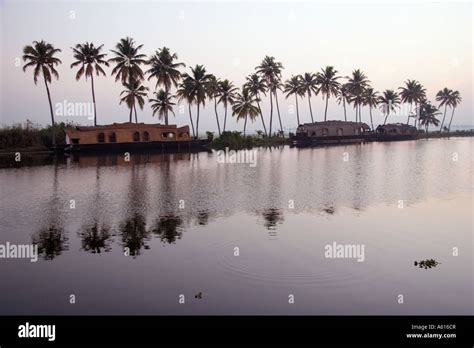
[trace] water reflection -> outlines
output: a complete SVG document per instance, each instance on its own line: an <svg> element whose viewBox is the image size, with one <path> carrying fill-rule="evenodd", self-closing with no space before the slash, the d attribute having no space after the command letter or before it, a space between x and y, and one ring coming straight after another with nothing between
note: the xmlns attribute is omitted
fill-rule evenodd
<svg viewBox="0 0 474 348"><path fill-rule="evenodd" d="M32 236L32 243L38 246L38 254L45 260L52 260L63 253L62 252L68 249L68 239L65 233L64 228L63 215L60 213L61 209L62 203L58 194L58 168L56 164L54 168L52 191L51 197L44 208L45 214L44 226Z"/></svg>
<svg viewBox="0 0 474 348"><path fill-rule="evenodd" d="M177 239L181 239L182 234L183 230L183 222L180 216L172 215L167 215L165 216L161 216L156 220L155 226L152 230L153 233L158 236L162 242L170 244L174 244Z"/></svg>
<svg viewBox="0 0 474 348"><path fill-rule="evenodd" d="M124 221L120 228L122 243L122 247L128 252L130 256L136 257L136 256L140 255L141 249L149 249L149 247L146 243L150 238L150 233L147 231L145 219L143 215L139 213L135 213L135 214Z"/></svg>
<svg viewBox="0 0 474 348"><path fill-rule="evenodd" d="M272 208L268 208L270 209L265 209L262 213L262 215L264 219L264 225L266 229L272 231L276 230L278 224L282 224L284 220L283 213L282 209Z"/></svg>
<svg viewBox="0 0 474 348"><path fill-rule="evenodd" d="M110 244L112 235L109 228L105 226L100 226L97 221L90 227L85 229L78 234L81 239L82 250L93 253L109 252L112 248Z"/></svg>

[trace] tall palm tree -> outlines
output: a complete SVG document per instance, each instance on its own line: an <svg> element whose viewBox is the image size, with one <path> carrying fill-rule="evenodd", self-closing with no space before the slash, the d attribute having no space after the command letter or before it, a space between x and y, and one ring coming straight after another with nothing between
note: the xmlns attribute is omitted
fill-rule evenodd
<svg viewBox="0 0 474 348"><path fill-rule="evenodd" d="M120 94L122 97L119 104L125 102L130 109L130 122L132 122L132 112L134 109L135 115L135 123L138 123L137 116L136 104L138 104L142 111L145 103L145 99L144 99L147 95L148 88L142 85L140 81L136 80L127 82L123 83L123 86L126 88Z"/></svg>
<svg viewBox="0 0 474 348"><path fill-rule="evenodd" d="M23 71L30 67L34 67L33 74L34 83L37 84L38 78L42 73L44 80L48 98L50 109L52 129L52 142L53 148L56 144L55 131L55 122L51 98L48 83L50 84L52 80L51 76L54 75L58 80L59 75L54 66L61 64L61 60L54 56L62 50L56 49L53 45L44 41L34 41L32 45L24 46L22 61L27 62L23 67Z"/></svg>
<svg viewBox="0 0 474 348"><path fill-rule="evenodd" d="M177 94L178 98L179 101L184 100L186 100L188 104L189 116L193 134L193 137L195 137L195 131L192 116L191 106L195 101L195 94L194 83L190 77L189 76L187 77L183 75L182 77L182 81L180 84L176 94Z"/></svg>
<svg viewBox="0 0 474 348"><path fill-rule="evenodd" d="M314 123L313 112L312 113L311 100L311 96L312 94L316 95L319 93L318 84L316 76L316 74L307 72L303 76L301 80L301 84L302 92L307 95L308 99L309 108L312 122Z"/></svg>
<svg viewBox="0 0 474 348"><path fill-rule="evenodd" d="M155 78L157 79L155 89L159 86L163 86L166 93L169 93L172 86L177 87L178 83L181 78L181 74L178 68L186 66L184 63L175 62L178 58L176 53L171 54L169 48L165 47L157 50L153 56L147 62L151 67L145 72L149 75L148 80ZM164 116L165 124L168 125L168 115L167 112Z"/></svg>
<svg viewBox="0 0 474 348"><path fill-rule="evenodd" d="M265 56L260 65L255 68L258 74L265 80L267 87L270 87L270 83L274 86L277 82L281 80L281 72L283 68L281 62L276 62L274 57ZM272 94L275 92L269 88L270 106L270 115L269 136L271 137L272 128L273 110L273 101Z"/></svg>
<svg viewBox="0 0 474 348"><path fill-rule="evenodd" d="M211 74L206 89L207 94L210 99L213 99L214 103L214 108L216 119L218 130L219 135L221 135L221 132L219 118L217 110L217 98L219 94L219 88L220 80L215 77L215 76Z"/></svg>
<svg viewBox="0 0 474 348"><path fill-rule="evenodd" d="M338 99L337 100L340 105L342 101L344 112L344 116L346 122L347 120L346 107L346 103L349 103L349 99L350 95L349 89L347 84L342 84L339 89L338 95Z"/></svg>
<svg viewBox="0 0 474 348"><path fill-rule="evenodd" d="M369 107L369 111L370 115L371 127L373 131L374 129L372 114L372 109L377 107L379 102L379 97L378 92L373 90L373 88L370 87L365 89L364 94L364 105L370 106Z"/></svg>
<svg viewBox="0 0 474 348"><path fill-rule="evenodd" d="M145 55L139 53L143 46L141 45L136 46L135 42L131 37L121 38L114 48L116 49L110 51L116 55L107 61L116 64L111 73L111 75L116 75L116 81L120 80L124 83L129 83L135 80L139 80L140 81L144 79L144 74L140 66L146 64Z"/></svg>
<svg viewBox="0 0 474 348"><path fill-rule="evenodd" d="M325 111L324 121L327 121L327 116L328 102L331 95L337 97L340 86L340 84L337 80L341 77L337 75L338 71L334 69L335 68L331 66L327 66L321 70L321 72L317 74L317 80L321 94L326 98Z"/></svg>
<svg viewBox="0 0 474 348"><path fill-rule="evenodd" d="M77 60L71 64L71 68L78 66L80 67L76 74L76 80L79 80L84 74L86 81L89 76L91 79L91 83L94 112L94 126L97 126L97 118L96 103L94 85L94 69L97 76L106 75L101 65L109 66L109 63L105 60L106 54L101 52L103 45L95 47L93 43L86 42L85 44L78 44L72 48L74 57Z"/></svg>
<svg viewBox="0 0 474 348"><path fill-rule="evenodd" d="M153 111L153 117L157 113L160 120L166 119L170 111L174 115L173 107L176 103L172 102L173 96L165 90L161 89L157 92L154 92L156 99L150 99L149 102L152 103L151 107Z"/></svg>
<svg viewBox="0 0 474 348"><path fill-rule="evenodd" d="M351 95L351 99L354 104L356 111L356 121L362 122L361 121L360 109L363 103L363 95L364 91L368 86L370 82L365 74L359 69L357 69L352 72L352 74L348 79L347 85Z"/></svg>
<svg viewBox="0 0 474 348"><path fill-rule="evenodd" d="M387 90L383 92L382 96L379 97L379 104L382 111L386 116L383 124L385 125L388 117L389 116L391 111L395 111L398 106L399 106L400 102L400 98L397 93L393 90Z"/></svg>
<svg viewBox="0 0 474 348"><path fill-rule="evenodd" d="M439 121L436 117L436 116L441 114L437 108L428 101L423 101L419 106L419 110L417 111L419 115L420 119L420 124L425 126L425 132L428 132L428 128L430 124L437 126L439 125Z"/></svg>
<svg viewBox="0 0 474 348"><path fill-rule="evenodd" d="M226 128L227 113L228 105L233 105L236 95L237 90L238 92L238 88L235 87L232 82L226 79L224 80L219 82L218 85L218 104L222 103L224 106L225 114L223 128L223 132L225 132Z"/></svg>
<svg viewBox="0 0 474 348"><path fill-rule="evenodd" d="M268 136L267 130L265 124L263 114L259 103L261 99L260 94L266 95L267 88L265 82L258 74L255 73L250 75L246 79L246 83L244 84L244 88L248 89L249 93L254 97L255 97L261 118L264 130L265 136Z"/></svg>
<svg viewBox="0 0 474 348"><path fill-rule="evenodd" d="M199 136L199 128L200 110L200 106L205 104L207 93L206 89L211 75L207 74L206 70L203 65L197 65L193 68L191 68L191 75L187 74L187 73L183 75L183 79L189 79L189 83L191 86L192 92L194 96L194 101L197 106L197 116L195 132L195 137L198 138Z"/></svg>
<svg viewBox="0 0 474 348"><path fill-rule="evenodd" d="M297 118L297 124L300 125L299 113L298 102L298 96L302 96L303 92L301 86L301 81L302 77L301 75L292 76L292 77L284 83L284 93L286 93L286 99L287 99L292 95L296 96L295 97L296 104Z"/></svg>
<svg viewBox="0 0 474 348"><path fill-rule="evenodd" d="M244 119L244 128L243 133L245 137L246 134L246 124L249 117L252 121L259 116L259 111L258 107L253 104L256 102L256 98L251 94L249 90L244 87L242 89L242 93L237 93L234 104L232 107L233 116L237 116L237 120Z"/></svg>
<svg viewBox="0 0 474 348"><path fill-rule="evenodd" d="M409 123L410 117L412 117L411 112L414 103L415 105L415 109L418 103L426 96L426 91L418 81L414 80L410 80L408 79L403 87L399 87L400 92L399 94L401 98L401 102L410 104L410 111L407 118L407 126Z"/></svg>
<svg viewBox="0 0 474 348"><path fill-rule="evenodd" d="M452 109L452 113L448 127L448 132L450 132L450 129L454 114L456 107L461 103L462 99L462 98L459 91L456 90L452 92L451 95L450 105Z"/></svg>
<svg viewBox="0 0 474 348"><path fill-rule="evenodd" d="M276 79L268 85L269 90L274 93L275 99L275 103L277 108L277 112L279 120L280 128L280 132L284 137L284 135L281 118L280 110L279 109L278 95L277 91L282 89L282 84L279 79L277 81Z"/></svg>
<svg viewBox="0 0 474 348"><path fill-rule="evenodd" d="M450 88L445 88L437 92L436 97L436 101L440 102L439 107L445 106L444 107L444 112L443 117L440 128L440 131L442 131L445 120L447 108L450 104L452 97L453 90L449 89Z"/></svg>

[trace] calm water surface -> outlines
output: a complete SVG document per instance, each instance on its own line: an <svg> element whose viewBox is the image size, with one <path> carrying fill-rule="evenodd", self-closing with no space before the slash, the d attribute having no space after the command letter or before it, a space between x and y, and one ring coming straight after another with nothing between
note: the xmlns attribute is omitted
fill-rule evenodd
<svg viewBox="0 0 474 348"><path fill-rule="evenodd" d="M219 164L214 153L135 155L128 163L120 156L80 156L45 165L0 169L1 190L0 211L0 243L38 244L41 258L35 264L28 260L0 259L1 288L0 314L473 314L473 138L454 138L302 149L285 147L259 150L255 168L245 164ZM333 243L365 245L365 261L325 258L324 247ZM431 269L415 268L414 261L433 258L441 264ZM76 295L76 304L69 304L69 294ZM185 304L178 304L179 294L185 295ZM288 304L289 293L295 296L294 304ZM403 305L397 302L400 293L405 297ZM459 256L453 256L453 247L459 248ZM240 256L233 255L237 246ZM194 298L201 291L202 299Z"/></svg>

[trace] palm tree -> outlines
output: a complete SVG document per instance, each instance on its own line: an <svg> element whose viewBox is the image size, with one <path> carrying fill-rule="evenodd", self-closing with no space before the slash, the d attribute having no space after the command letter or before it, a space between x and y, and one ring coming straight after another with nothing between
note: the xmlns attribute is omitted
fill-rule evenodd
<svg viewBox="0 0 474 348"><path fill-rule="evenodd" d="M317 82L319 86L319 89L323 96L323 98L326 97L325 113L324 120L325 121L327 120L327 116L328 102L331 95L335 97L338 95L338 91L340 87L340 83L337 80L341 77L336 75L338 71L333 68L335 67L330 66L326 66L321 72L317 74Z"/></svg>
<svg viewBox="0 0 474 348"><path fill-rule="evenodd" d="M233 105L238 89L234 86L232 82L226 79L224 80L219 82L218 85L218 104L222 103L224 106L225 114L223 127L223 131L224 133L226 128L227 110L228 104Z"/></svg>
<svg viewBox="0 0 474 348"><path fill-rule="evenodd" d="M137 118L136 104L138 104L142 111L145 103L144 97L148 96L147 95L148 88L143 86L140 81L136 80L127 82L123 83L123 85L126 89L122 91L120 95L124 97L122 97L119 104L125 102L130 109L130 122L132 122L132 109L135 113L135 123L138 123Z"/></svg>
<svg viewBox="0 0 474 348"><path fill-rule="evenodd" d="M149 102L154 104L151 105L153 112L153 117L157 113L160 120L165 119L170 111L174 116L173 106L176 104L172 102L173 96L168 92L162 89L161 88L158 92L154 92L156 99L150 99Z"/></svg>
<svg viewBox="0 0 474 348"><path fill-rule="evenodd" d="M436 101L440 102L439 107L445 106L444 107L444 112L443 117L440 128L440 131L442 131L446 115L447 108L450 104L452 96L453 91L451 89L445 88L437 92L436 97Z"/></svg>
<svg viewBox="0 0 474 348"><path fill-rule="evenodd" d="M192 116L191 106L195 101L195 96L194 83L190 77L189 76L187 77L183 75L181 84L180 84L176 94L178 95L179 101L183 100L187 100L188 106L190 121L192 127L193 137L195 137L195 131Z"/></svg>
<svg viewBox="0 0 474 348"><path fill-rule="evenodd" d="M339 104L343 103L344 115L345 121L347 122L346 106L346 102L349 103L349 99L350 95L349 91L348 86L347 84L342 84L339 89L338 96L338 100L337 98L338 104Z"/></svg>
<svg viewBox="0 0 474 348"><path fill-rule="evenodd" d="M398 107L400 103L400 99L397 93L393 90L387 90L383 92L382 96L379 97L379 104L382 111L386 116L383 124L385 125L388 117L390 113L390 111L395 111L397 107Z"/></svg>
<svg viewBox="0 0 474 348"><path fill-rule="evenodd" d="M307 95L308 99L309 108L312 122L314 123L314 121L311 104L311 96L312 94L317 95L319 92L318 85L316 77L316 74L312 73L305 73L301 79L301 83L302 93Z"/></svg>
<svg viewBox="0 0 474 348"><path fill-rule="evenodd" d="M448 132L450 132L450 129L454 114L456 107L461 103L462 99L462 98L459 91L456 90L452 92L451 95L450 105L452 109L452 113L448 127Z"/></svg>
<svg viewBox="0 0 474 348"><path fill-rule="evenodd" d="M195 137L197 138L199 137L198 126L199 128L200 108L201 103L204 107L207 93L206 89L211 75L206 73L206 70L203 65L196 65L195 68L191 68L191 75L187 74L187 73L183 75L183 79L189 79L190 87L194 96L194 101L197 106L197 116Z"/></svg>
<svg viewBox="0 0 474 348"><path fill-rule="evenodd" d="M410 111L407 120L407 125L409 124L409 120L412 116L411 113L414 102L416 106L422 99L426 97L426 91L418 81L414 80L407 80L404 87L399 87L400 91L399 95L400 95L402 103L410 103Z"/></svg>
<svg viewBox="0 0 474 348"><path fill-rule="evenodd" d="M247 120L249 117L252 121L259 116L259 111L258 107L253 104L256 102L256 97L252 96L249 90L244 87L242 89L242 94L238 93L236 96L235 102L232 108L233 115L237 116L237 120L241 119L245 119L243 134L246 135L246 128Z"/></svg>
<svg viewBox="0 0 474 348"><path fill-rule="evenodd" d="M284 138L284 135L281 118L279 107L279 104L277 95L277 91L282 89L282 85L280 81L281 80L275 80L268 85L269 90L273 93L275 97L275 101L277 109L278 119L279 117L280 131L281 134Z"/></svg>
<svg viewBox="0 0 474 348"><path fill-rule="evenodd" d="M254 97L255 97L261 118L264 130L265 136L268 136L264 120L262 111L259 103L261 99L260 97L260 93L265 94L267 90L266 84L262 78L260 78L258 74L255 73L250 75L246 79L246 83L244 84L244 88L248 89L249 93Z"/></svg>
<svg viewBox="0 0 474 348"><path fill-rule="evenodd" d="M370 82L365 74L359 69L357 69L352 72L352 76L348 77L348 81L347 83L348 89L351 95L351 99L354 104L356 111L356 122L359 121L361 122L360 109L363 102L363 95L364 91L368 86Z"/></svg>
<svg viewBox="0 0 474 348"><path fill-rule="evenodd" d="M428 101L424 101L419 105L419 109L417 111L419 115L420 119L420 124L425 126L425 132L428 132L428 128L430 124L434 124L432 125L437 126L439 125L439 121L436 117L436 116L441 114L438 109L434 106Z"/></svg>
<svg viewBox="0 0 474 348"><path fill-rule="evenodd" d="M281 62L276 62L274 57L265 56L260 65L255 68L258 74L265 80L267 87L270 87L270 83L274 85L281 80L281 71L283 68ZM275 89L269 89L270 93L269 92L270 100L270 117L269 136L271 137L272 128L273 110L273 104L272 93L274 93Z"/></svg>
<svg viewBox="0 0 474 348"><path fill-rule="evenodd" d="M174 61L179 58L176 53L171 54L169 48L165 47L157 50L153 56L147 62L151 67L145 72L149 74L148 80L155 78L157 79L155 89L159 86L164 86L165 93L169 93L172 86L177 87L178 83L181 78L181 74L178 69L185 66L184 63L178 63ZM168 114L164 115L165 124L168 125Z"/></svg>
<svg viewBox="0 0 474 348"><path fill-rule="evenodd" d="M54 66L62 63L60 59L59 59L54 56L62 50L56 49L53 45L43 41L34 41L32 45L24 46L22 61L27 62L23 67L23 72L29 67L34 67L33 73L34 73L33 77L35 85L36 85L40 74L42 74L44 80L48 98L50 109L52 129L52 142L53 148L56 144L55 131L55 122L51 98L48 83L51 83L51 76L54 75L58 80L59 75Z"/></svg>
<svg viewBox="0 0 474 348"><path fill-rule="evenodd" d="M145 55L139 53L143 46L143 45L135 46L135 42L131 37L121 38L114 48L116 49L110 51L115 54L115 57L108 60L108 61L116 64L112 71L111 75L116 75L116 81L120 80L124 83L129 83L134 80L138 80L140 81L144 79L144 74L139 65L146 64Z"/></svg>
<svg viewBox="0 0 474 348"><path fill-rule="evenodd" d="M218 130L219 136L221 135L221 131L220 127L219 118L217 110L217 99L219 92L219 88L220 80L215 77L215 76L211 74L207 85L206 90L207 93L209 98L214 100L214 108Z"/></svg>
<svg viewBox="0 0 474 348"><path fill-rule="evenodd" d="M373 120L372 115L372 108L376 108L379 102L379 97L378 92L373 90L373 88L370 87L364 90L364 105L365 105L369 106L370 118L372 130L374 130Z"/></svg>
<svg viewBox="0 0 474 348"><path fill-rule="evenodd" d="M284 93L286 93L286 99L287 99L292 95L296 96L295 97L296 104L297 118L297 122L299 126L300 124L299 114L298 101L298 95L302 97L303 94L301 86L301 82L302 76L300 75L295 75L297 76L292 76L290 79L285 82L284 89Z"/></svg>
<svg viewBox="0 0 474 348"><path fill-rule="evenodd" d="M105 71L102 69L101 64L109 67L109 63L105 60L106 54L102 53L101 52L103 45L96 47L91 43L86 42L85 44L78 44L72 48L74 57L77 60L71 64L71 68L78 66L80 67L76 74L76 80L79 80L84 74L86 81L89 76L91 79L92 94L94 110L94 126L97 126L97 119L96 104L94 86L94 69L97 76L101 75L106 76Z"/></svg>

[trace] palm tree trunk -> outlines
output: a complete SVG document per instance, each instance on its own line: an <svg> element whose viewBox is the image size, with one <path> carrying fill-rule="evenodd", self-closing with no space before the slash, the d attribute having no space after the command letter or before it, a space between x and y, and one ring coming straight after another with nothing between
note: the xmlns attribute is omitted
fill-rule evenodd
<svg viewBox="0 0 474 348"><path fill-rule="evenodd" d="M217 110L217 101L215 97L214 98L214 106L216 118L218 129L219 137L221 134L221 132L219 120Z"/></svg>
<svg viewBox="0 0 474 348"><path fill-rule="evenodd" d="M165 113L165 125L168 125L168 111L166 108ZM168 94L168 89L165 85L165 92L167 96Z"/></svg>
<svg viewBox="0 0 474 348"><path fill-rule="evenodd" d="M200 104L198 101L197 106L197 114L196 131L195 137L197 140L199 136L198 129L199 124L200 110Z"/></svg>
<svg viewBox="0 0 474 348"><path fill-rule="evenodd" d="M52 128L52 146L54 147L56 146L55 129L55 123L53 110L51 98L49 89L46 78L43 73L43 75L47 92L48 99L49 103L51 116Z"/></svg>
<svg viewBox="0 0 474 348"><path fill-rule="evenodd" d="M134 103L133 108L134 106L135 121L136 125L138 123L137 118L137 112L135 102Z"/></svg>
<svg viewBox="0 0 474 348"><path fill-rule="evenodd" d="M372 130L374 130L373 122L372 113L371 114L372 107L369 108L369 109L371 124Z"/></svg>
<svg viewBox="0 0 474 348"><path fill-rule="evenodd" d="M358 106L356 105L354 105L356 113L356 121L354 122L358 122Z"/></svg>
<svg viewBox="0 0 474 348"><path fill-rule="evenodd" d="M409 125L409 122L412 109L412 105L410 102L410 108L407 119L407 123L405 124Z"/></svg>
<svg viewBox="0 0 474 348"><path fill-rule="evenodd" d="M246 134L246 130L247 118L248 117L246 114L244 125L244 132L243 133L245 138Z"/></svg>
<svg viewBox="0 0 474 348"><path fill-rule="evenodd" d="M188 103L189 112L190 122L192 127L193 137L195 137L195 132L192 116L191 107L191 103Z"/></svg>
<svg viewBox="0 0 474 348"><path fill-rule="evenodd" d="M269 136L271 139L272 127L273 110L273 100L271 91L269 95L270 97L270 107L271 105L270 114L270 121L269 132Z"/></svg>
<svg viewBox="0 0 474 348"><path fill-rule="evenodd" d="M265 124L263 115L259 102L259 94L257 94L257 103L261 118L263 127L264 128L265 136L269 136L268 135Z"/></svg>
<svg viewBox="0 0 474 348"><path fill-rule="evenodd" d="M384 121L384 126L386 123L387 119L389 115L389 113L388 111Z"/></svg>
<svg viewBox="0 0 474 348"><path fill-rule="evenodd" d="M227 113L227 103L224 104L225 111L225 115L223 128L223 132L225 132L226 125Z"/></svg>
<svg viewBox="0 0 474 348"><path fill-rule="evenodd" d="M446 115L447 108L447 104L445 104L444 114L441 124L440 128L440 132L442 131Z"/></svg>
<svg viewBox="0 0 474 348"><path fill-rule="evenodd" d="M133 104L130 108L129 122L132 123L132 119L133 109Z"/></svg>
<svg viewBox="0 0 474 348"><path fill-rule="evenodd" d="M345 98L343 98L343 102L344 116L346 122L347 122L346 107L345 102Z"/></svg>
<svg viewBox="0 0 474 348"><path fill-rule="evenodd" d="M312 123L314 123L314 120L312 110L310 98L310 93L308 90L308 100L310 112Z"/></svg>
<svg viewBox="0 0 474 348"><path fill-rule="evenodd" d="M362 122L361 113L361 105L358 106L359 110L359 122Z"/></svg>
<svg viewBox="0 0 474 348"><path fill-rule="evenodd" d="M298 125L297 123L298 127L300 124L299 113L298 104L298 100L296 92L295 94L296 103L297 115L297 121Z"/></svg>
<svg viewBox="0 0 474 348"><path fill-rule="evenodd" d="M327 119L327 113L328 105L329 95L326 95L326 100L325 111L325 115L324 120L326 123Z"/></svg>
<svg viewBox="0 0 474 348"><path fill-rule="evenodd" d="M94 126L97 126L97 118L96 105L95 96L94 85L93 74L91 74L91 78L92 94L94 110Z"/></svg>
<svg viewBox="0 0 474 348"><path fill-rule="evenodd" d="M452 108L452 113L448 127L448 134L450 131L450 129L454 114L455 110L455 107Z"/></svg>
<svg viewBox="0 0 474 348"><path fill-rule="evenodd" d="M275 98L277 109L277 111L279 119L280 128L283 138L284 136L283 129L281 119L279 108L279 105L277 96L277 92L275 90L274 95L275 93Z"/></svg>

